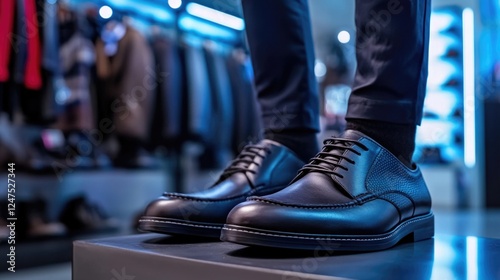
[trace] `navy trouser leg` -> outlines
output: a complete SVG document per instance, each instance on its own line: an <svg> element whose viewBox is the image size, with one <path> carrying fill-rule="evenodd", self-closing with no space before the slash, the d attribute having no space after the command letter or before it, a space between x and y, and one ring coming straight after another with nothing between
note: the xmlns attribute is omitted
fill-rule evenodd
<svg viewBox="0 0 500 280"><path fill-rule="evenodd" d="M255 82L259 103L261 107L264 127L267 130L277 131L292 129L319 131L319 104L316 80L314 74L314 54L308 5L306 0L243 0L242 4L246 23L246 29L255 75Z"/></svg>
<svg viewBox="0 0 500 280"><path fill-rule="evenodd" d="M422 116L423 103L425 92L427 76L430 5L430 0L356 0L356 23L357 33L356 44L357 68L354 87L348 106L347 119L364 119L401 124L420 124Z"/></svg>

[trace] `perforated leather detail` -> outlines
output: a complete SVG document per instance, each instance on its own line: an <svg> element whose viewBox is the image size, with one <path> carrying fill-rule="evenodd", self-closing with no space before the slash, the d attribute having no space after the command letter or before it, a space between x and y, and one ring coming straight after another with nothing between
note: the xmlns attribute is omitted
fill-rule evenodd
<svg viewBox="0 0 500 280"><path fill-rule="evenodd" d="M415 215L429 213L431 205L431 199L426 185L418 168L412 171L408 171L405 166L400 163L394 156L385 150L381 150L370 171L366 179L366 186L368 190L378 196L383 194L387 196L390 193L400 193L412 198L415 205ZM392 196L397 206L400 207L400 211L406 208L408 203L400 195L399 198ZM384 177L379 175L384 173Z"/></svg>

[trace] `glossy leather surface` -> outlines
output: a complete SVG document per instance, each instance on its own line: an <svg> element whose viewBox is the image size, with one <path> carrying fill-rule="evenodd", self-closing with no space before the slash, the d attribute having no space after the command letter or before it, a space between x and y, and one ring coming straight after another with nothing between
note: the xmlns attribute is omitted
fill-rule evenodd
<svg viewBox="0 0 500 280"><path fill-rule="evenodd" d="M386 150L370 138L356 131L347 131L341 138L356 140L365 146L367 150L355 145L351 146L357 153L346 149L342 154L353 162L341 158L339 164L344 166L332 169L340 175L312 172L299 175L290 186L274 194L260 197L250 197L247 201L236 206L228 215L227 224L262 230L291 233L301 233L343 235L373 235L386 233L410 218L430 213L431 199L419 168L409 169Z"/></svg>
<svg viewBox="0 0 500 280"><path fill-rule="evenodd" d="M297 172L303 164L289 149L273 141L267 140L263 140L259 143L267 148L267 152L264 150L260 150L261 157L256 156L253 163L248 166L248 170L254 171L236 173L232 175L227 179L221 180L209 189L189 194L175 193L166 193L161 197L149 204L144 215L150 217L155 217L175 219L187 221L191 221L213 223L224 223L229 212L235 205L246 200L246 198L252 195L266 195L282 189L293 179Z"/></svg>

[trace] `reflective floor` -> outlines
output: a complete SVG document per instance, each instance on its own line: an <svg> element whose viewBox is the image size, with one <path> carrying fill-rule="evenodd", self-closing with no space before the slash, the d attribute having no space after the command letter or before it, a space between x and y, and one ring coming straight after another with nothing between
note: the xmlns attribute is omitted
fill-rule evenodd
<svg viewBox="0 0 500 280"><path fill-rule="evenodd" d="M469 237L438 236L434 241L434 252L433 261L430 257L428 262L432 264L432 279L500 279L500 240L496 239L487 239L468 236Z"/></svg>

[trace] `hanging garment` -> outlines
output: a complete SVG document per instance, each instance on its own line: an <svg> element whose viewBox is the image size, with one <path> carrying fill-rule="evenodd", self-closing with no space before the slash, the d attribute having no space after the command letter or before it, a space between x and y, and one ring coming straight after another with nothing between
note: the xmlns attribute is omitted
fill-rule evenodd
<svg viewBox="0 0 500 280"><path fill-rule="evenodd" d="M61 69L63 73L65 86L67 87L68 93L64 102L66 106L64 114L59 119L57 127L65 131L74 130L90 130L93 126L93 118L90 97L90 75L91 68L94 64L95 60L95 54L94 47L91 41L83 37L80 33L75 33L68 41L63 43L60 48L60 53Z"/></svg>
<svg viewBox="0 0 500 280"><path fill-rule="evenodd" d="M213 144L220 153L228 153L231 149L232 138L234 126L233 100L230 82L228 77L228 73L222 52L216 49L218 47L208 42L204 46L204 50L207 66L214 109L213 117L215 126L213 130L215 138Z"/></svg>
<svg viewBox="0 0 500 280"><path fill-rule="evenodd" d="M214 119L212 113L213 104L212 101L209 79L205 62L205 56L202 50L201 46L197 46L186 44L185 56L186 72L188 91L189 131L191 137L203 143L212 143L212 139L214 138L213 123Z"/></svg>
<svg viewBox="0 0 500 280"><path fill-rule="evenodd" d="M159 142L166 141L166 144L175 144L181 136L182 112L182 68L178 46L174 41L163 35L158 35L152 38L152 47L154 54L156 64L157 90L157 99L155 103L156 108L155 113L156 113L152 126L153 138L158 138Z"/></svg>
<svg viewBox="0 0 500 280"><path fill-rule="evenodd" d="M114 116L114 124L118 134L136 137L143 140L147 139L148 135L152 102L154 96L155 80L154 61L152 52L145 38L137 31L131 27L127 26L124 35L117 44L116 53L111 56L106 55L105 42L101 39L98 40L96 48L97 61L96 62L98 77L107 81L111 102L111 110Z"/></svg>
<svg viewBox="0 0 500 280"><path fill-rule="evenodd" d="M28 37L26 25L26 17L25 0L16 0L16 9L15 32L11 38L11 44L13 49L15 53L13 65L11 65L12 74L11 81L19 85L23 85L25 78L26 66L28 51Z"/></svg>
<svg viewBox="0 0 500 280"><path fill-rule="evenodd" d="M0 82L4 82L8 81L9 77L9 67L11 48L11 37L13 32L14 24L15 6L15 2L11 0L5 1L0 1Z"/></svg>
<svg viewBox="0 0 500 280"><path fill-rule="evenodd" d="M44 69L55 73L59 72L59 30L57 14L57 6L54 1L44 1L43 7L44 11L44 21L42 26L43 28L43 56L42 63Z"/></svg>
<svg viewBox="0 0 500 280"><path fill-rule="evenodd" d="M14 9L10 10L10 14L4 14L8 9L0 7L0 37L0 66L0 79L1 87L0 91L1 97L0 96L1 111L6 113L11 121L14 121L14 115L18 108L19 102L19 93L22 89L22 85L24 81L24 76L27 51L27 36L24 22L25 16L25 0L17 0L13 1L1 1L0 6L9 6ZM12 17L12 27L5 23L10 22L10 17Z"/></svg>
<svg viewBox="0 0 500 280"><path fill-rule="evenodd" d="M27 89L37 90L42 88L41 59L41 51L42 47L40 37L40 33L35 0L26 0L25 3L26 18L25 21L27 33L27 41L28 51L25 71L24 84Z"/></svg>
<svg viewBox="0 0 500 280"><path fill-rule="evenodd" d="M182 86L181 87L181 134L180 141L181 143L189 139L190 135L190 115L189 117L190 112L189 107L189 87L188 78L189 74L187 64L187 46L182 43L178 45L179 55L180 59L181 67L180 66L181 77L180 81Z"/></svg>

